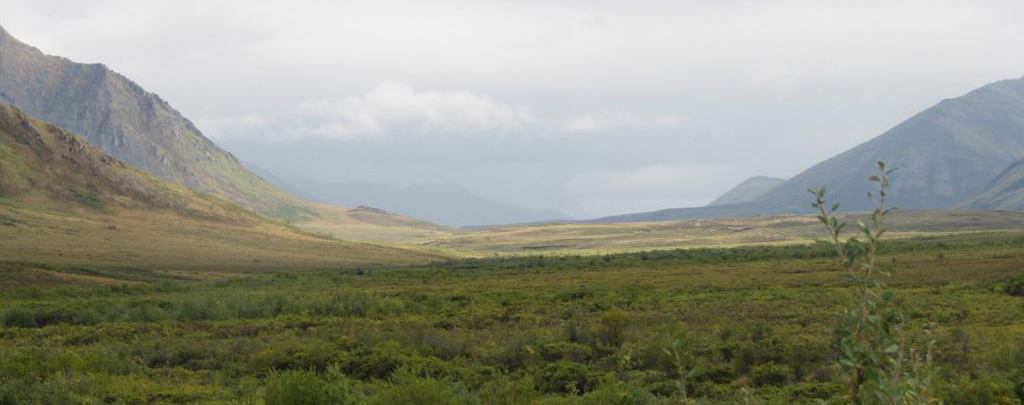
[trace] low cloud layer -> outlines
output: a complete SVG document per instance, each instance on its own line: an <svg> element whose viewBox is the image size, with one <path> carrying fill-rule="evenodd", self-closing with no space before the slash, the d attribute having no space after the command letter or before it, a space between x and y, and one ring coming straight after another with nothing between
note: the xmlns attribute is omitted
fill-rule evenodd
<svg viewBox="0 0 1024 405"><path fill-rule="evenodd" d="M625 131L680 128L686 120L680 116L666 113L589 113L568 117L538 117L529 106L504 103L489 96L462 90L417 89L407 83L387 82L375 86L362 95L339 98L327 98L305 101L285 110L258 114L254 113L204 120L204 128L215 137L257 137L280 140L313 137L342 139L361 138L388 138L408 136L518 136L522 137L575 135Z"/></svg>

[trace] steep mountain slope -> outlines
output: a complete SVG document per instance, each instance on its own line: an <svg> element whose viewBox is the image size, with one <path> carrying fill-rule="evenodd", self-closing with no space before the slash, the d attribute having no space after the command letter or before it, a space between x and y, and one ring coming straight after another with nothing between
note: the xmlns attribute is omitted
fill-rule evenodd
<svg viewBox="0 0 1024 405"><path fill-rule="evenodd" d="M1024 159L1011 165L992 181L984 191L964 204L964 206L977 209L1012 210L1024 210Z"/></svg>
<svg viewBox="0 0 1024 405"><path fill-rule="evenodd" d="M813 166L770 191L756 201L711 207L673 209L598 219L593 222L638 221L737 216L810 211L807 189L823 186L828 188L829 200L841 202L845 210L865 210L871 207L866 195L872 189L866 178L876 170L876 162L882 160L899 169L892 175L891 204L904 209L954 208L983 191L1003 169L1024 156L1024 78L992 83L960 97L946 100L912 117L874 139Z"/></svg>
<svg viewBox="0 0 1024 405"><path fill-rule="evenodd" d="M744 181L739 184L711 202L706 206L718 206L730 204L744 203L754 201L766 194L786 181L785 179L763 176L755 176Z"/></svg>
<svg viewBox="0 0 1024 405"><path fill-rule="evenodd" d="M0 103L0 241L0 260L47 264L83 264L187 269L272 269L389 263L411 263L431 260L433 256L401 249L334 240L316 236L267 219L220 198L199 193L139 171L111 157L80 138L49 123L34 119L8 105Z"/></svg>
<svg viewBox="0 0 1024 405"><path fill-rule="evenodd" d="M221 149L208 139L187 119L156 95L148 92L128 79L100 64L79 64L60 57L45 55L40 51L19 41L0 28L0 101L14 105L29 114L79 134L114 157L144 171L199 191L215 194L265 215L285 219L294 219L310 216L310 210L294 197L278 190L248 170L231 155Z"/></svg>

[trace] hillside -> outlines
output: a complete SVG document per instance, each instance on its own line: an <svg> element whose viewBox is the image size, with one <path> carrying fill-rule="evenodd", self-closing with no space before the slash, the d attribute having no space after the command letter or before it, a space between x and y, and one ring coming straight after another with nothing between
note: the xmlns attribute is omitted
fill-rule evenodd
<svg viewBox="0 0 1024 405"><path fill-rule="evenodd" d="M1024 159L1011 165L992 181L984 191L964 204L968 207L978 209L1011 210L1024 211Z"/></svg>
<svg viewBox="0 0 1024 405"><path fill-rule="evenodd" d="M914 116L878 137L810 168L764 196L758 204L768 209L798 210L807 207L805 189L826 185L830 188L833 201L841 201L849 209L867 209L869 203L865 197L871 186L864 180L876 170L874 162L883 159L899 169L893 173L892 204L905 209L938 208L953 207L978 194L1008 165L1024 157L1024 79L998 81L957 98L946 100Z"/></svg>
<svg viewBox="0 0 1024 405"><path fill-rule="evenodd" d="M137 170L109 156L80 138L49 123L34 119L8 105L0 103L0 240L0 256L4 262L19 262L52 265L96 265L126 267L143 267L147 270L187 267L191 270L248 270L413 263L432 260L433 256L400 249L323 238L271 221L217 197L201 194Z"/></svg>
<svg viewBox="0 0 1024 405"><path fill-rule="evenodd" d="M202 192L218 195L262 214L283 219L296 219L310 216L312 212L298 200L272 186L245 168L235 157L221 149L206 137L187 119L158 96L145 90L130 80L101 64L79 64L60 57L46 55L37 49L18 41L0 27L0 101L12 104L28 114L53 123L80 135L115 158L149 173Z"/></svg>
<svg viewBox="0 0 1024 405"><path fill-rule="evenodd" d="M732 204L751 202L756 200L780 185L786 181L785 179L763 176L755 176L742 182L714 200L706 205L709 206L718 206Z"/></svg>
<svg viewBox="0 0 1024 405"><path fill-rule="evenodd" d="M892 174L891 205L906 209L931 209L956 207L980 193L1010 164L1024 157L1024 78L992 83L960 97L946 100L913 116L880 136L815 165L773 189L754 202L709 207L672 209L597 219L593 222L643 221L711 217L725 217L792 212L807 212L811 209L806 189L827 186L830 201L841 202L846 211L868 210L871 204L865 196L871 189L865 179L877 169L875 162L882 160L899 169Z"/></svg>

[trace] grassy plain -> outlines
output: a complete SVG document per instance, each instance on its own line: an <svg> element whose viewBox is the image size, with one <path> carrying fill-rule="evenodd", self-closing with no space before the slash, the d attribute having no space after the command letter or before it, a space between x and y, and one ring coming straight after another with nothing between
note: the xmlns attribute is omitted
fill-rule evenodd
<svg viewBox="0 0 1024 405"><path fill-rule="evenodd" d="M853 303L853 289L836 268L828 245L805 244L641 252L598 256L556 255L457 260L425 265L246 273L215 279L174 278L165 272L144 273L111 271L102 277L125 280L122 284L81 282L78 268L48 264L48 272L72 278L2 279L0 292L0 403L329 403L636 404L679 403L684 386L689 398L706 403L812 403L819 399L841 403L842 381L836 367L833 326L842 308ZM938 344L939 392L950 404L1021 403L1024 375L1024 233L992 232L900 239L885 243L882 254L901 310L911 318L910 336L920 342L934 338ZM5 272L25 265L7 262ZM680 368L693 371L683 380Z"/></svg>
<svg viewBox="0 0 1024 405"><path fill-rule="evenodd" d="M808 215L778 215L762 217L602 224L557 223L490 227L437 233L424 239L409 239L404 242L417 246L435 249L455 255L477 257L492 255L580 254L633 252L656 249L671 249L701 247L729 247L750 244L788 244L812 242L822 236L821 226L815 217ZM907 237L976 232L1024 230L1024 213L1008 211L918 210L905 212L897 211L889 217L890 237ZM847 215L843 218L853 224L859 219L866 219L866 215ZM856 231L852 225L848 230L851 235Z"/></svg>

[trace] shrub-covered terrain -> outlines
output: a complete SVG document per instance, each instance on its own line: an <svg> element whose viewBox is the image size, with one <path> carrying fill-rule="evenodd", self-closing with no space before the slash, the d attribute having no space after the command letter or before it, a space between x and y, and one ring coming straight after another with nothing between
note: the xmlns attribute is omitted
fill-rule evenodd
<svg viewBox="0 0 1024 405"><path fill-rule="evenodd" d="M822 244L679 250L597 256L553 256L454 261L419 267L330 269L253 274L218 280L192 281L156 275L124 285L93 286L48 284L0 286L0 403L112 403L423 404L471 403L490 404L615 404L678 403L683 397L704 403L814 403L819 399L841 403L846 388L837 350L837 326L844 309L856 302L856 289L836 264L832 245ZM990 233L887 241L881 244L879 260L893 275L885 280L894 293L895 304L910 322L905 336L921 347L935 340L936 394L950 404L1020 404L1024 390L1024 234ZM53 267L48 271L72 273L81 269Z"/></svg>

